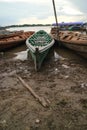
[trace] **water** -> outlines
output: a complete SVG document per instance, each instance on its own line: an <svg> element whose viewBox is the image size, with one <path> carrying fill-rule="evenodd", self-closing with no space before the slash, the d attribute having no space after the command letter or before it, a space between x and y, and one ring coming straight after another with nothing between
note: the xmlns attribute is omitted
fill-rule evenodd
<svg viewBox="0 0 87 130"><path fill-rule="evenodd" d="M17 31L15 30L19 31L21 30L28 31L35 31L36 32L40 30L44 30L49 33L50 33L51 27L52 26L36 26L32 27L18 27L10 28L7 30L13 31Z"/></svg>
<svg viewBox="0 0 87 130"><path fill-rule="evenodd" d="M19 52L15 53L16 56L14 57L15 61L17 59L23 60L21 61L27 60L27 50L26 50Z"/></svg>

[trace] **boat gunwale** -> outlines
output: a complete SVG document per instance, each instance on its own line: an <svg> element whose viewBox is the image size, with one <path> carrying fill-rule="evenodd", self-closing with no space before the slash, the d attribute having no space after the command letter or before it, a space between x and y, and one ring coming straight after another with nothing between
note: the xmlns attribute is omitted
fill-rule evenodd
<svg viewBox="0 0 87 130"><path fill-rule="evenodd" d="M76 42L73 40L74 41L70 40L63 40L61 39L60 41L65 43L78 45L83 46L87 46L87 43L86 43L82 41L83 42L79 41L76 41Z"/></svg>
<svg viewBox="0 0 87 130"><path fill-rule="evenodd" d="M54 43L55 42L53 38L51 42L49 43L51 44L47 44L46 46L36 46L34 47L33 45L29 44L29 37L26 41L26 43L27 47L31 49L34 54L36 50L36 48L38 48L40 53L44 52L46 50L51 47Z"/></svg>
<svg viewBox="0 0 87 130"><path fill-rule="evenodd" d="M55 40L48 33L43 30L40 30L38 31L29 37L29 38L27 38L27 40L26 40L26 44L28 48L30 48L34 54L35 53L37 47L40 53L44 52L46 50L52 46L53 46L53 44L54 44ZM29 39L31 39L33 36L36 35L38 32L43 31L45 33L45 35L48 35L49 37L51 37L51 42L49 42L50 43L45 45L45 46L42 46L42 45L41 46L39 45L39 46L37 45L37 46L33 46L29 41ZM47 41L45 40L45 44ZM38 35L39 36L39 35ZM43 35L44 36L44 35Z"/></svg>

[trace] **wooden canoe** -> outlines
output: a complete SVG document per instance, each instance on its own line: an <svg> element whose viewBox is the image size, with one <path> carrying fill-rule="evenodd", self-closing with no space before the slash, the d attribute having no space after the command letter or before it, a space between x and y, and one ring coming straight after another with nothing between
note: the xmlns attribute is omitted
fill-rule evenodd
<svg viewBox="0 0 87 130"><path fill-rule="evenodd" d="M73 50L79 54L85 57L86 59L87 57L87 35L85 35L79 32L75 32L65 31L60 31L59 36L59 40L57 37L56 33L54 32L51 33L52 37L56 40L58 40L58 42L59 42L64 46L72 50Z"/></svg>
<svg viewBox="0 0 87 130"><path fill-rule="evenodd" d="M11 31L3 30L1 31L0 32L0 39L11 37L23 34L25 32L23 30L17 31Z"/></svg>
<svg viewBox="0 0 87 130"><path fill-rule="evenodd" d="M15 34L16 35L12 35L10 36L9 34L9 37L5 37L0 39L0 51L5 51L11 48L16 47L20 45L25 43L26 39L31 36L34 32L35 31L26 31L28 32L23 32Z"/></svg>
<svg viewBox="0 0 87 130"><path fill-rule="evenodd" d="M43 61L48 53L50 48L52 47L54 43L54 39L52 39L52 38L48 33L43 30L41 30L37 32L32 35L31 37L26 40L26 44L29 49L31 55L33 60L34 60L35 70L38 71L41 67Z"/></svg>

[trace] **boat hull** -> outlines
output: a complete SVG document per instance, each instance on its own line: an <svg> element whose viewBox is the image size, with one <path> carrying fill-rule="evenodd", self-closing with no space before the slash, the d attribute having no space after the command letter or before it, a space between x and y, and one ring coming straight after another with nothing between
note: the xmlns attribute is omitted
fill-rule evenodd
<svg viewBox="0 0 87 130"><path fill-rule="evenodd" d="M42 64L48 53L50 49L50 48L42 52L39 52L37 49L35 53L32 52L32 50L29 50L30 53L34 62L35 69L36 71L40 70Z"/></svg>
<svg viewBox="0 0 87 130"><path fill-rule="evenodd" d="M33 31L29 31L27 32L23 32L19 34L18 32L16 35L8 35L8 37L1 38L0 41L0 51L7 51L9 49L16 47L20 45L25 44L26 39L31 36L34 32Z"/></svg>
<svg viewBox="0 0 87 130"><path fill-rule="evenodd" d="M34 34L29 38L26 40L26 44L28 48L33 60L34 60L35 70L38 71L41 67L42 63L47 55L49 51L49 49L53 46L54 42L54 38L53 40L52 37L43 30L41 30L39 31Z"/></svg>
<svg viewBox="0 0 87 130"><path fill-rule="evenodd" d="M61 30L59 34L60 38L58 39L57 34L54 29L54 32L51 32L52 37L57 41L59 41L57 43L62 45L68 48L69 49L73 50L77 53L85 57L86 59L87 57L87 36L81 33L77 32L62 31Z"/></svg>
<svg viewBox="0 0 87 130"><path fill-rule="evenodd" d="M61 42L63 46L64 46L72 50L85 57L86 59L87 57L87 45L78 44L80 45L76 44L64 42Z"/></svg>
<svg viewBox="0 0 87 130"><path fill-rule="evenodd" d="M7 44L3 43L5 44L0 44L0 51L5 51L12 48L16 47L23 44L25 41L26 40L19 40L21 41L16 41L8 42Z"/></svg>

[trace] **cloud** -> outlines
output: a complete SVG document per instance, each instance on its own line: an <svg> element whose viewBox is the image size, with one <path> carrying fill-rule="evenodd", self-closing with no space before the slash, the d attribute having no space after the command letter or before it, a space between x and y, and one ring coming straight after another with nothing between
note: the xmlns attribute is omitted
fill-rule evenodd
<svg viewBox="0 0 87 130"><path fill-rule="evenodd" d="M55 22L55 17L53 16L49 16L49 17L42 19L38 19L37 17L25 18L19 20L16 24L24 24L25 23L30 24L34 24L32 23L37 24L51 24ZM73 16L69 15L68 18L66 15L62 15L57 17L59 23L62 22L72 22L81 21L85 21L86 16L85 15ZM78 19L79 19L79 20L78 21ZM34 22L33 23L33 21L34 21Z"/></svg>
<svg viewBox="0 0 87 130"><path fill-rule="evenodd" d="M62 15L66 15L64 14L69 15L83 15L83 12L79 10L75 4L75 3L72 2L72 0L71 1L69 0L65 0L61 2L61 0L57 1L56 0L56 4L57 14ZM58 4L58 2L59 2L59 3Z"/></svg>
<svg viewBox="0 0 87 130"><path fill-rule="evenodd" d="M30 24L44 23L44 25L47 21L47 25L49 23L53 23L55 20L53 7L52 2L52 0L20 0L0 0L0 25L15 24L19 23L22 24L32 23ZM87 15L86 4L86 0L84 0L85 2L85 3L81 0L55 0L56 9L57 13L58 21L65 21L63 22L72 21L86 21L87 19Z"/></svg>
<svg viewBox="0 0 87 130"><path fill-rule="evenodd" d="M40 0L0 0L0 2L4 2L17 3L23 2L26 3L26 2L29 3L36 3L38 4L43 3L41 4L45 3L45 4L50 2L50 0L46 1L44 0L38 1Z"/></svg>
<svg viewBox="0 0 87 130"><path fill-rule="evenodd" d="M17 24L23 24L24 23L31 24L35 23L33 24L52 24L52 21L56 20L54 18L54 16L50 16L44 19L45 20L41 19L36 18L38 17L25 18L19 20ZM33 21L34 21L34 22L33 23Z"/></svg>
<svg viewBox="0 0 87 130"><path fill-rule="evenodd" d="M84 0L72 0L73 5L76 6L77 9L85 13L87 13L87 4L86 6L87 0L82 1Z"/></svg>
<svg viewBox="0 0 87 130"><path fill-rule="evenodd" d="M83 15L83 12L80 11L74 8L68 7L70 6L65 6L60 12L61 14L72 15Z"/></svg>
<svg viewBox="0 0 87 130"><path fill-rule="evenodd" d="M1 1L4 2L30 2L28 3L32 2L45 3L47 2L43 0L42 1L34 0L30 1L32 0L0 0L1 3ZM50 0L46 0L49 2L50 2Z"/></svg>

